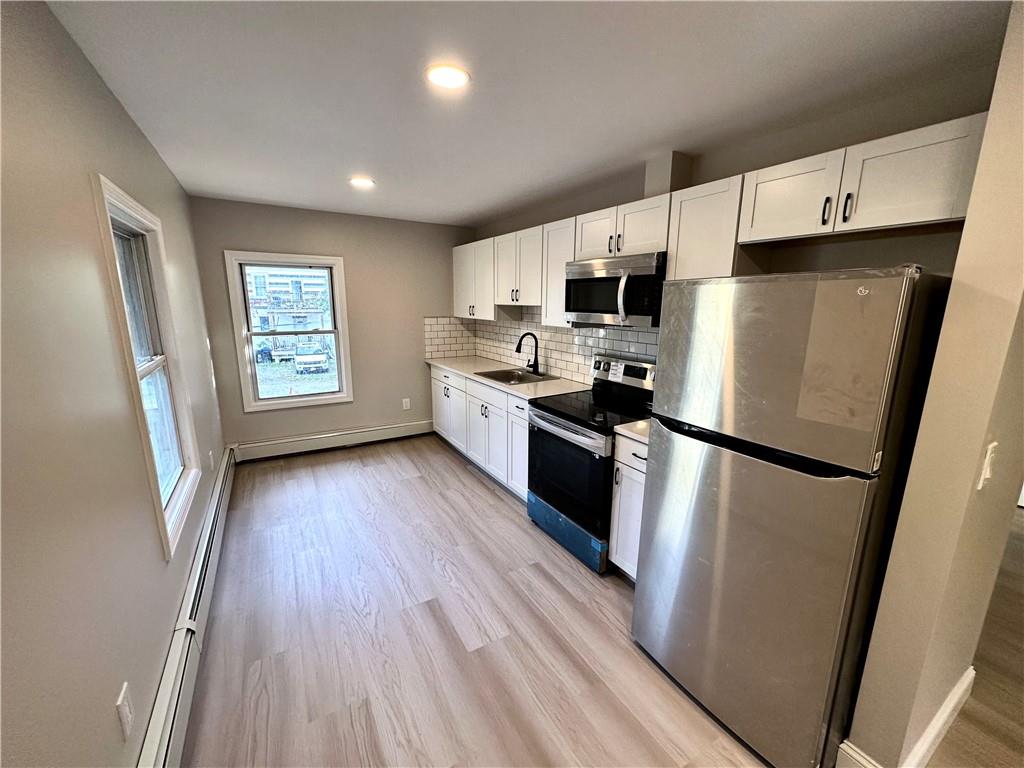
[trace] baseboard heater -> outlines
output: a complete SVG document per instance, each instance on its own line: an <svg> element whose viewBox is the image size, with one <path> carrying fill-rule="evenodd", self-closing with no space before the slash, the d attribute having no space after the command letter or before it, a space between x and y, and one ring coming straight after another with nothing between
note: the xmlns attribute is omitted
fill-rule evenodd
<svg viewBox="0 0 1024 768"><path fill-rule="evenodd" d="M188 581L138 763L139 768L161 768L179 765L184 742L221 548L224 525L234 475L235 459L233 447L224 451L190 571Z"/></svg>

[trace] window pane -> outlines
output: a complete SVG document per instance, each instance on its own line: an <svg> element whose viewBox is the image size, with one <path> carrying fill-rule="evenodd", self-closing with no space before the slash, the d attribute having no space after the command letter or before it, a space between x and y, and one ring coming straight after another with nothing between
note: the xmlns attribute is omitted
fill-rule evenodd
<svg viewBox="0 0 1024 768"><path fill-rule="evenodd" d="M248 315L251 331L301 331L334 329L333 321L330 268L320 267L253 265L242 265Z"/></svg>
<svg viewBox="0 0 1024 768"><path fill-rule="evenodd" d="M151 308L151 294L144 245L141 237L131 237L115 231L114 239L129 325L133 353L137 364L147 361L159 353L159 346L155 344L156 330Z"/></svg>
<svg viewBox="0 0 1024 768"><path fill-rule="evenodd" d="M183 464L165 367L158 368L140 382L143 406L147 421L150 439L155 460L162 504L166 505L183 470Z"/></svg>
<svg viewBox="0 0 1024 768"><path fill-rule="evenodd" d="M261 399L339 392L339 376L335 338L333 334L307 334L291 336L254 336L252 340L256 374L257 397Z"/></svg>

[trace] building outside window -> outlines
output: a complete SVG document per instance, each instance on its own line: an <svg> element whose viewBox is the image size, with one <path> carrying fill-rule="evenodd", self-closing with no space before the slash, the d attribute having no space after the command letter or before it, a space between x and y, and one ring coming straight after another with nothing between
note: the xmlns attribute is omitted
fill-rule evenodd
<svg viewBox="0 0 1024 768"><path fill-rule="evenodd" d="M253 411L352 401L343 264L343 258L227 251L225 257L228 274L244 410Z"/></svg>

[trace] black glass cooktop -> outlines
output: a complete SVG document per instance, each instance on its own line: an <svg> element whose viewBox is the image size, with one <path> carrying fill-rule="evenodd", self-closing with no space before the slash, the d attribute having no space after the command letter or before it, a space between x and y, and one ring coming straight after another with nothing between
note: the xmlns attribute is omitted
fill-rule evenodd
<svg viewBox="0 0 1024 768"><path fill-rule="evenodd" d="M603 435L611 435L615 426L647 418L651 415L651 392L629 387L616 386L609 382L595 382L594 389L536 399L530 402L530 407L542 410Z"/></svg>

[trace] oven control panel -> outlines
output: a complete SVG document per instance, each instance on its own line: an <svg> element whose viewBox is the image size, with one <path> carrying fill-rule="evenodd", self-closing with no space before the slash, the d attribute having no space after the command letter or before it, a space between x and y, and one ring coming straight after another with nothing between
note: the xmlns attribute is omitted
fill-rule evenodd
<svg viewBox="0 0 1024 768"><path fill-rule="evenodd" d="M617 358L595 355L592 366L594 379L606 380L646 389L653 389L656 375L656 363L630 360L622 360Z"/></svg>

